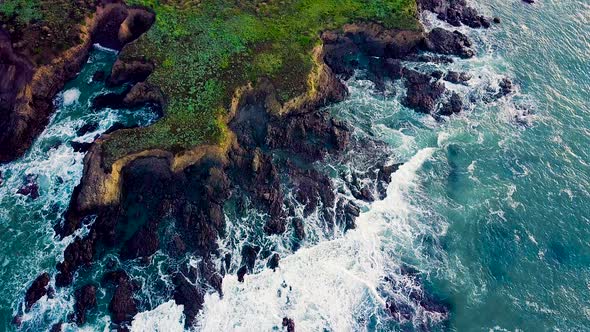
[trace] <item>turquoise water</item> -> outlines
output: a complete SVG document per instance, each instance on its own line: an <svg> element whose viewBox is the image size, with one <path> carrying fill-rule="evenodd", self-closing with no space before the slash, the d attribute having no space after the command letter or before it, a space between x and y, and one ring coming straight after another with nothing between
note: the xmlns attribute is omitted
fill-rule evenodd
<svg viewBox="0 0 590 332"><path fill-rule="evenodd" d="M350 99L328 108L333 114L354 124L356 137L371 137L388 143L378 149L378 157L405 163L393 176L386 199L372 204L359 203L363 209L356 231L327 233L312 214L306 221L307 242L294 253L287 236L264 237L259 214L245 219L228 216L228 238L220 240L221 249L238 257L245 238L281 253L281 268L274 272L264 268L264 261L257 264L258 273L247 277L245 283L238 283L234 273L224 277L224 298L208 293L198 327L199 331L280 329L282 316L293 317L298 331L394 330L422 330L424 324L433 330L470 331L575 331L590 330L590 4L584 0L539 0L533 7L518 0L477 2L482 12L502 18L502 24L487 31L465 31L475 41L478 57L442 66L419 65L421 70L464 70L474 76L467 86L446 84L464 97L468 110L442 123L402 107L400 100L404 92L400 82L388 84L385 93L375 91L373 83L363 80L362 72L348 82ZM57 141L66 142L76 136L75 130L84 122L101 121L97 130L78 140L88 141L115 121L145 124L154 118L149 112L134 110L89 112L87 105L90 96L106 89L101 85L87 83L96 69L109 67L115 56L110 52L96 52L79 77L68 85L56 101L59 110L46 131L22 160L0 167L4 178L0 191L0 330L13 328L9 324L31 280L42 271L52 271L70 239L55 241L51 227L67 206L71 192L81 176L83 155L72 151L66 143L51 149ZM134 330L182 331L182 308L149 294L137 295L150 298L142 308L148 311L135 317ZM24 330L38 330L66 316L72 309L71 294L62 289L53 300L42 300L25 319ZM356 152L316 165L324 170L347 169L361 172L377 157ZM450 307L449 317L423 310L412 298L411 290L422 290ZM41 197L35 201L15 194L27 173L38 175ZM394 322L384 308L389 298L412 307L414 313L410 321ZM517 87L509 97L489 101L501 78L510 77ZM403 265L418 269L422 282L410 278L399 269ZM109 321L95 316L89 329L102 330ZM443 24L430 17L424 17L426 27ZM350 196L343 184L335 178L342 195ZM152 266L134 274L143 275L158 268Z"/></svg>
<svg viewBox="0 0 590 332"><path fill-rule="evenodd" d="M21 308L24 293L34 278L42 272L54 273L56 263L63 259L63 250L74 238L69 237L60 242L54 238L53 226L60 221L68 205L73 189L79 182L82 175L84 154L75 152L69 142L92 142L95 136L103 132L116 123L127 125L145 125L153 121L155 114L149 110L116 110L106 109L94 110L90 107L92 98L101 93L112 92L100 82L92 82L92 76L98 70L109 71L117 56L114 52L103 49L96 49L92 53L87 63L77 78L67 84L55 101L57 110L46 129L22 158L12 163L0 166L3 180L0 189L0 254L0 327L1 331L14 329L11 323L12 318ZM64 318L66 310L73 310L69 291L61 289L57 293L55 299L44 301L24 317L23 328L27 330L39 330L53 322ZM17 193L25 181L27 175L35 176L39 189L39 198L35 199ZM96 124L89 131L79 136L76 131L86 124ZM83 236L86 230L81 230L74 236Z"/></svg>

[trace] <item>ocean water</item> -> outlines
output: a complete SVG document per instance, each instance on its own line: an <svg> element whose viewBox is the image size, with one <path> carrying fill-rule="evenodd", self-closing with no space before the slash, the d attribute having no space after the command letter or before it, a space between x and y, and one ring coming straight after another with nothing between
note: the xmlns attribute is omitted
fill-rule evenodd
<svg viewBox="0 0 590 332"><path fill-rule="evenodd" d="M377 156L402 165L392 176L385 199L363 206L356 230L327 232L313 213L305 222L308 240L295 252L288 236L264 236L258 213L240 219L228 211L228 237L218 240L222 251L238 253L246 240L281 253L280 268L273 272L258 261L255 274L246 276L245 283L238 283L234 270L223 279L223 297L209 293L195 329L202 331L280 331L283 317L293 318L297 331L548 331L590 331L590 3L585 0L539 0L532 7L519 0L473 1L483 13L500 17L503 23L486 31L461 29L474 40L477 57L444 65L411 64L422 70L464 70L473 76L466 86L444 83L463 97L467 110L442 122L405 108L400 103L404 90L399 82L386 84L385 92L376 90L360 71L348 83L351 98L329 108L331 113L354 124L357 138L369 137L385 142ZM13 330L10 320L19 310L26 287L41 271L52 271L71 238L58 241L53 238L52 225L59 220L81 175L83 154L72 151L67 142L73 139L88 141L116 121L144 125L155 119L150 110L88 110L88 98L106 89L103 85L87 83L98 68L108 69L116 55L98 49L77 79L69 83L57 99L58 110L51 123L24 158L0 167L4 179L0 191L0 330ZM183 331L182 306L146 293L142 312L135 317L132 331ZM42 331L71 312L73 305L68 290L59 290L54 299L43 299L24 317L23 330ZM362 172L375 157L351 155L317 164L324 171L346 170ZM41 196L35 200L16 194L28 174L35 175ZM147 280L160 278L158 265L142 269L129 265L130 272ZM503 77L512 79L516 90L506 98L493 98ZM108 317L93 316L85 330L108 330ZM96 130L78 139L75 130L88 121L100 123ZM392 303L409 314L398 322L385 308ZM426 28L445 25L427 14L423 18ZM425 297L448 308L448 314L424 303ZM333 178L342 195L351 196L340 179ZM167 260L156 257L153 264Z"/></svg>

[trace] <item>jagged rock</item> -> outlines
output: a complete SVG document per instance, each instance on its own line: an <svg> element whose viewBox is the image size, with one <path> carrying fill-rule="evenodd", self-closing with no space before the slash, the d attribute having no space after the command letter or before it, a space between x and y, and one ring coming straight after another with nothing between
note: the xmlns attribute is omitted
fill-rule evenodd
<svg viewBox="0 0 590 332"><path fill-rule="evenodd" d="M274 271L275 269L279 267L280 257L281 256L277 253L273 253L275 254L272 254L267 263L267 266Z"/></svg>
<svg viewBox="0 0 590 332"><path fill-rule="evenodd" d="M293 319L286 317L284 317L281 325L287 329L287 332L295 332L295 324Z"/></svg>
<svg viewBox="0 0 590 332"><path fill-rule="evenodd" d="M244 277L247 273L248 269L248 267L244 265L245 266L240 267L237 272L238 281L240 282L244 282Z"/></svg>
<svg viewBox="0 0 590 332"><path fill-rule="evenodd" d="M500 90L496 96L498 98L500 98L506 96L511 93L512 93L513 89L513 84L511 80L507 78L503 78L500 82L499 84Z"/></svg>
<svg viewBox="0 0 590 332"><path fill-rule="evenodd" d="M431 78L430 76L410 69L404 68L403 73L405 79L406 77L406 81L407 92L406 97L403 101L404 105L422 113L432 113L434 112L437 100L443 95L446 90L443 84L437 81L431 83Z"/></svg>
<svg viewBox="0 0 590 332"><path fill-rule="evenodd" d="M465 35L458 31L453 31L453 32L440 28L434 28L426 37L424 45L427 50L437 53L448 55L456 55L465 58L469 58L475 55L474 51L470 48L472 45L469 39Z"/></svg>
<svg viewBox="0 0 590 332"><path fill-rule="evenodd" d="M71 140L70 145L74 150L76 152L85 153L89 150L92 145L92 143L88 142L82 142L72 141Z"/></svg>
<svg viewBox="0 0 590 332"><path fill-rule="evenodd" d="M50 281L50 277L48 273L43 273L37 277L33 282L27 291L25 295L25 310L29 311L34 304L40 299L47 294L47 287Z"/></svg>
<svg viewBox="0 0 590 332"><path fill-rule="evenodd" d="M387 187L391 181L391 177L393 173L397 171L402 164L397 164L387 165L383 164L378 166L377 181L377 190L380 196L380 199L385 199L387 192Z"/></svg>
<svg viewBox="0 0 590 332"><path fill-rule="evenodd" d="M453 92L450 97L448 101L442 105L441 110L437 113L444 116L449 116L453 114L458 113L462 110L463 105L462 98L455 92Z"/></svg>
<svg viewBox="0 0 590 332"><path fill-rule="evenodd" d="M76 134L78 137L83 136L90 132L97 130L99 125L95 122L91 122L85 124L79 128L77 129Z"/></svg>
<svg viewBox="0 0 590 332"><path fill-rule="evenodd" d="M56 276L56 286L61 287L69 285L73 280L73 273L79 266L88 265L92 262L94 254L94 245L95 235L93 231L85 239L78 238L67 247L64 253L64 258L63 262L57 264L58 273Z"/></svg>
<svg viewBox="0 0 590 332"><path fill-rule="evenodd" d="M81 325L85 324L87 311L97 306L96 293L96 285L89 284L80 288L75 291L75 319L77 324Z"/></svg>
<svg viewBox="0 0 590 332"><path fill-rule="evenodd" d="M481 15L472 7L468 6L467 1L463 0L418 0L417 2L420 10L427 10L436 13L438 18L445 21L454 26L459 26L462 24L466 25L472 28L488 28L490 25L490 19Z"/></svg>
<svg viewBox="0 0 590 332"><path fill-rule="evenodd" d="M37 181L37 177L34 175L28 174L25 179L25 183L18 189L17 194L23 195L25 196L29 196L33 199L35 199L39 197L39 187L36 181Z"/></svg>
<svg viewBox="0 0 590 332"><path fill-rule="evenodd" d="M295 236L299 241L303 241L305 238L306 237L305 230L303 222L304 221L299 218L294 218L293 220L293 224Z"/></svg>
<svg viewBox="0 0 590 332"><path fill-rule="evenodd" d="M356 218L360 215L360 208L353 202L349 200L345 199L341 199L338 203L337 208L337 220L344 224L345 231L356 228L356 224L355 222Z"/></svg>
<svg viewBox="0 0 590 332"><path fill-rule="evenodd" d="M470 80L471 79L471 75L467 73L463 72L449 71L445 77L443 79L447 81L456 84L462 84Z"/></svg>
<svg viewBox="0 0 590 332"><path fill-rule="evenodd" d="M242 249L242 264L246 266L250 272L253 272L256 260L257 257L261 249L259 246L244 245Z"/></svg>
<svg viewBox="0 0 590 332"><path fill-rule="evenodd" d="M112 322L119 325L124 325L130 322L137 313L138 311L136 302L133 296L133 293L136 287L126 273L121 270L106 273L103 277L103 283L110 283L116 287L108 307L111 314Z"/></svg>
<svg viewBox="0 0 590 332"><path fill-rule="evenodd" d="M315 212L320 205L324 208L322 212L327 220L330 218L330 212L335 203L335 197L334 190L330 178L314 169L308 169L304 170L296 166L289 161L287 164L289 175L296 192L295 197L300 204L304 205L304 218Z"/></svg>
<svg viewBox="0 0 590 332"><path fill-rule="evenodd" d="M202 307L204 300L204 291L197 285L192 285L183 274L178 273L173 276L173 281L175 285L174 298L177 305L184 305L184 313L186 318L185 322L185 326L188 327L192 326L195 321L195 318L197 314Z"/></svg>

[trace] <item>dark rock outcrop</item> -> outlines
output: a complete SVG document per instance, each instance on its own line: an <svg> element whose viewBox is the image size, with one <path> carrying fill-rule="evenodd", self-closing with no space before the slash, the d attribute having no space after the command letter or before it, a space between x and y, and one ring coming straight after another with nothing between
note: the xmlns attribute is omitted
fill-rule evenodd
<svg viewBox="0 0 590 332"><path fill-rule="evenodd" d="M286 317L284 317L281 325L287 329L287 332L295 332L295 324L293 319Z"/></svg>
<svg viewBox="0 0 590 332"><path fill-rule="evenodd" d="M97 290L95 285L89 284L80 288L75 291L75 320L78 325L83 325L86 321L87 310L88 311L96 307L97 304L96 293Z"/></svg>
<svg viewBox="0 0 590 332"><path fill-rule="evenodd" d="M133 294L137 287L124 271L118 270L120 271L108 272L103 277L103 283L112 284L115 288L113 295L108 307L111 314L112 322L120 326L126 326L138 312L136 300L134 299Z"/></svg>
<svg viewBox="0 0 590 332"><path fill-rule="evenodd" d="M468 37L458 31L450 31L440 28L433 28L428 34L424 43L424 48L429 51L446 55L456 55L465 58L473 57L475 54L471 48L472 44Z"/></svg>
<svg viewBox="0 0 590 332"><path fill-rule="evenodd" d="M444 80L455 84L463 84L470 80L471 79L471 75L467 73L463 72L449 71L444 78Z"/></svg>
<svg viewBox="0 0 590 332"><path fill-rule="evenodd" d="M268 268L272 269L273 271L277 269L279 266L280 259L280 255L277 253L273 253L275 254L272 254L267 263Z"/></svg>
<svg viewBox="0 0 590 332"><path fill-rule="evenodd" d="M49 273L43 273L36 278L31 285L27 291L25 295L25 309L26 311L30 310L33 305L40 299L47 294L48 290L48 286L50 279Z"/></svg>
<svg viewBox="0 0 590 332"><path fill-rule="evenodd" d="M422 113L434 113L437 100L443 95L446 90L443 84L437 81L432 81L431 76L409 69L404 69L403 74L406 80L407 94L403 102L408 107Z"/></svg>
<svg viewBox="0 0 590 332"><path fill-rule="evenodd" d="M192 284L184 275L178 273L174 275L173 280L175 286L174 297L176 304L184 306L184 313L186 318L185 323L186 327L192 326L195 321L196 316L201 309L204 302L204 291L197 285Z"/></svg>
<svg viewBox="0 0 590 332"><path fill-rule="evenodd" d="M73 280L73 274L77 268L84 265L88 265L93 261L94 253L94 241L97 233L93 232L83 239L78 238L67 247L64 253L64 258L63 262L57 264L58 273L56 276L56 286L61 287L69 285Z"/></svg>
<svg viewBox="0 0 590 332"><path fill-rule="evenodd" d="M486 28L490 27L490 19L481 15L472 7L468 6L466 0L418 0L417 2L420 10L427 10L437 14L438 18L445 21L454 26L460 26L463 24L473 28Z"/></svg>

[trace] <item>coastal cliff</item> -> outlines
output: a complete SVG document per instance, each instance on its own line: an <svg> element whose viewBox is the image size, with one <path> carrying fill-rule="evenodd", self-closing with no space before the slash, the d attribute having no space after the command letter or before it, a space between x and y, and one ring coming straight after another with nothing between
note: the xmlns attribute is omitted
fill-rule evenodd
<svg viewBox="0 0 590 332"><path fill-rule="evenodd" d="M353 229L361 208L349 199L337 197L329 177L313 168L313 162L354 148L351 126L327 114L320 107L346 99L347 90L341 79L351 76L359 66L358 57L368 57L368 69L377 85L387 79L402 80L408 92L404 103L411 108L439 119L462 111L462 101L440 83L441 75L427 75L405 65L404 61L452 61L449 56L470 57L474 54L466 35L441 29L424 31L417 21L418 10L429 10L475 28L489 26L490 20L479 15L460 1L450 1L450 5L407 1L403 12L384 19L369 11L356 16L345 10L338 22L311 22L312 37L301 38L293 33L277 32L276 40L259 37L260 30L246 36L246 44L232 40L225 45L226 32L215 26L204 32L224 41L223 47L236 47L235 58L209 53L205 59L169 57L170 52L184 53L175 39L168 45L163 37L177 37L183 41L182 47L193 46L186 38L193 33L180 23L170 36L165 21L158 21L160 15L170 20L171 10L186 11L183 5L130 10L122 3L100 5L88 28L88 40L79 47L81 60L85 57L92 42L123 49L107 80L108 84L128 86L122 94L96 97L95 103L113 108L155 104L162 110L162 118L150 127L120 129L99 137L86 153L83 177L75 191L63 222L55 226L56 233L63 238L88 225L89 235L75 238L65 251L63 261L58 264L55 285L62 288L76 283L75 272L92 268L92 264L102 258L107 250L116 252L120 259L147 261L159 250L180 259L190 254L201 258L198 266L186 266L172 273L174 300L184 306L187 326L194 322L208 287L220 293L222 276L229 272L231 258L220 257L216 240L225 233L225 207L232 199L239 208L249 204L267 215L263 229L267 235L280 235L292 229L296 247L305 240L304 220L293 217L292 208L285 200L285 183L296 191L295 200L305 206L304 216L316 210L328 226ZM137 289L128 273L111 266L100 281L105 289L115 289L109 307L115 326L124 329L139 310L133 295ZM349 184L355 198L370 202L380 197L397 166L383 163L372 166L377 188L367 188L358 179ZM244 30L262 28L249 21L253 16L263 22L283 13L280 5L246 5L229 13L243 15ZM248 273L253 273L255 260L273 258L275 268L279 258L245 245L237 275L242 282ZM77 294L76 322L83 324L86 311L84 303L92 303L92 285L84 285ZM155 25L146 33L131 33L135 15L150 17L152 11L156 16ZM204 8L175 19L200 22L201 11L213 10ZM362 142L366 149L379 147L376 142ZM164 223L172 230L172 235L160 233ZM204 61L206 65L187 63L187 60ZM218 61L212 70L206 61ZM296 44L271 44L277 40ZM387 307L395 316L397 308ZM207 44L198 47L221 47Z"/></svg>
<svg viewBox="0 0 590 332"><path fill-rule="evenodd" d="M76 9L79 21L61 27L54 21L40 21L33 23L15 21L18 17L1 16L6 20L0 29L0 109L0 162L7 162L19 157L26 151L33 141L46 126L54 110L53 99L68 81L75 77L86 61L94 43L102 43L107 47L119 48L138 37L153 23L154 14L142 9L130 9L124 3L110 2L84 5ZM69 5L62 8L54 8L51 10L63 10L66 18ZM58 29L63 29L67 32L65 36L60 34ZM49 7L59 7L59 3L51 3ZM65 42L74 44L69 48ZM62 45L56 51L56 45ZM5 28L14 32L10 34Z"/></svg>

